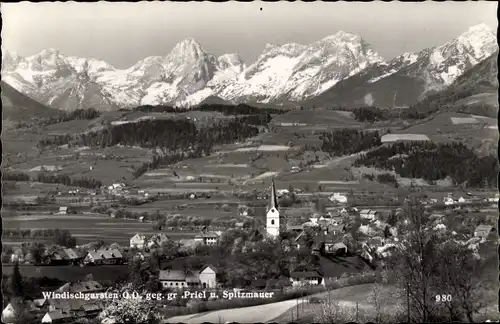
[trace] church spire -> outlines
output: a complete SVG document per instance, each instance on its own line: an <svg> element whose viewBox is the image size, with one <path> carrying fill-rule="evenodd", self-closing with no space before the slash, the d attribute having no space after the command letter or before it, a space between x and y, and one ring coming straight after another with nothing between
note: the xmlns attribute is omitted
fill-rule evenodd
<svg viewBox="0 0 500 324"><path fill-rule="evenodd" d="M278 202L276 192L275 184L273 178L272 182L271 193L270 200L271 198L271 204L270 208L273 208L278 209Z"/></svg>

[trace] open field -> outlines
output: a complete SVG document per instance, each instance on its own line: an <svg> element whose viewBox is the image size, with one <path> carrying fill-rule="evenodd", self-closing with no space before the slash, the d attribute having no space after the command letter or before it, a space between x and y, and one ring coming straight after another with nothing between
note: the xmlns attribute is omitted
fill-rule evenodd
<svg viewBox="0 0 500 324"><path fill-rule="evenodd" d="M178 316L168 319L163 323L184 323L189 324L209 322L210 323L224 323L228 322L247 323L265 323L273 321L274 318L298 304L297 300L293 299L293 300L282 301L280 302L248 307L228 309L219 310L205 313L201 313L182 316Z"/></svg>
<svg viewBox="0 0 500 324"><path fill-rule="evenodd" d="M302 111L292 111L285 114L274 117L273 121L278 124L283 123L292 123L310 125L321 125L338 126L347 127L351 126L355 127L361 125L361 123L355 120L349 112L344 112L329 110L316 110L313 112L306 110Z"/></svg>
<svg viewBox="0 0 500 324"><path fill-rule="evenodd" d="M478 123L478 120L476 118L470 117L450 117L451 120L453 124L457 125L458 124L474 124Z"/></svg>
<svg viewBox="0 0 500 324"><path fill-rule="evenodd" d="M401 141L429 141L429 139L426 135L420 134L387 134L382 136L381 140L383 143Z"/></svg>
<svg viewBox="0 0 500 324"><path fill-rule="evenodd" d="M95 241L102 240L109 244L115 242L122 246L128 246L130 238L138 232L150 235L159 232L154 230L151 223L144 223L134 220L114 219L101 215L55 215L41 215L15 216L3 217L3 228L8 229L68 229L77 239L77 244L84 244ZM181 231L171 232L163 231L165 234L174 239L188 238L194 236L197 232ZM19 242L19 239L12 239L8 237L3 237L3 242ZM25 241L29 241L34 239L26 238Z"/></svg>
<svg viewBox="0 0 500 324"><path fill-rule="evenodd" d="M467 145L480 151L489 150L496 153L496 148L499 136L498 131L490 126L497 126L497 120L493 118L474 116L466 114L454 113L440 113L430 120L414 125L405 129L393 131L393 134L400 134L409 133L426 135L432 141L440 143L446 143L452 141L460 141ZM459 121L468 120L471 118L479 122L471 124L469 123L453 124L452 118Z"/></svg>
<svg viewBox="0 0 500 324"><path fill-rule="evenodd" d="M70 266L44 266L20 265L20 271L23 276L28 277L43 277L56 278L63 281L83 281L87 275L92 274L94 280L101 281L115 280L120 277L128 277L129 269L127 265L117 265L95 266L88 267ZM13 270L13 265L2 265L2 270L4 275L11 275Z"/></svg>

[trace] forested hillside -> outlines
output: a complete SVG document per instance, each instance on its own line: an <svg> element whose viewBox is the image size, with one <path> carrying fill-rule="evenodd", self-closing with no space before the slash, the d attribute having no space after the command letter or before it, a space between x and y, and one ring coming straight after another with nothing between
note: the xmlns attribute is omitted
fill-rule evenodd
<svg viewBox="0 0 500 324"><path fill-rule="evenodd" d="M393 170L402 177L415 178L422 178L430 182L433 182L448 177L452 178L455 184L464 184L469 187L481 187L496 188L499 169L497 157L493 155L483 157L479 157L470 149L460 142L453 142L450 144L438 144L431 142L414 142L410 143L400 142L389 146L383 146L367 153L358 158L354 163L355 167L363 166L374 167L378 169Z"/></svg>

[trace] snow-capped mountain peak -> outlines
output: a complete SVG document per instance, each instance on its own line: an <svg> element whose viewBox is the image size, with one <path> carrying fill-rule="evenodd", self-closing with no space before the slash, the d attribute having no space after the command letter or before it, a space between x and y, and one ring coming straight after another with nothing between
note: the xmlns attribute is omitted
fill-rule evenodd
<svg viewBox="0 0 500 324"><path fill-rule="evenodd" d="M203 58L206 53L202 45L192 38L186 38L175 45L175 46L165 59L166 61L173 60L185 59L198 60Z"/></svg>
<svg viewBox="0 0 500 324"><path fill-rule="evenodd" d="M62 109L84 108L90 104L97 109L114 109L118 107L131 107L143 104L167 104L194 105L211 96L216 96L224 100L236 102L254 101L263 102L300 101L319 95L337 84L354 76L357 89L364 87L378 89L369 85L385 78L416 80L419 89L423 87L428 90L446 86L465 71L493 53L498 47L494 33L486 24L479 24L470 28L458 37L443 45L425 49L418 53L405 53L387 62L361 36L351 32L339 31L309 44L287 43L281 45L267 43L255 62L247 66L238 54L225 54L218 56L208 53L201 44L192 38L186 38L177 43L167 55L146 57L127 69L119 70L100 59L66 56L56 49L47 49L29 57L24 57L4 50L2 60L2 76L5 81L18 90L45 104ZM384 80L385 85L399 83L389 80ZM386 91L383 85L379 91Z"/></svg>
<svg viewBox="0 0 500 324"><path fill-rule="evenodd" d="M361 37L358 35L350 32L346 32L341 30L333 34L325 37L318 41L319 42L330 42L349 41L360 41Z"/></svg>
<svg viewBox="0 0 500 324"><path fill-rule="evenodd" d="M244 63L240 56L236 53L232 53L228 54L224 54L220 56L217 58L218 64L221 69L225 69L231 67L243 67Z"/></svg>

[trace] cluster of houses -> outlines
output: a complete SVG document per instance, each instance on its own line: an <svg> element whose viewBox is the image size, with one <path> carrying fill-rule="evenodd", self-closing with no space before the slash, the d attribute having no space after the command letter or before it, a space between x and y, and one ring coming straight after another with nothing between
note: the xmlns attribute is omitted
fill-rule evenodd
<svg viewBox="0 0 500 324"><path fill-rule="evenodd" d="M82 252L71 248L57 247L53 247L46 250L43 256L41 263L45 265L99 265L122 264L126 261L118 248L103 248ZM24 258L21 250L16 250L11 256L11 263L17 262L22 263L33 258L28 255Z"/></svg>
<svg viewBox="0 0 500 324"><path fill-rule="evenodd" d="M459 204L464 204L478 202L490 202L494 203L499 201L499 195L498 193L496 194L492 197L487 197L482 199L473 195L469 193L468 192L465 199L462 195L457 199L453 198L453 194L449 193L446 197L443 198L443 203L448 206ZM437 199L434 199L435 203L437 203Z"/></svg>
<svg viewBox="0 0 500 324"><path fill-rule="evenodd" d="M28 316L43 323L50 323L73 322L77 319L86 318L95 318L103 309L104 305L98 300L50 298L42 298L33 300L28 298L13 298L2 311L2 323L15 323L18 314L21 309L28 312ZM68 293L100 293L105 292L107 288L95 281L92 280L88 281L67 283L54 291L55 294Z"/></svg>
<svg viewBox="0 0 500 324"><path fill-rule="evenodd" d="M149 237L140 233L136 233L130 240L130 248L135 248L139 250L146 250L154 248L160 247L164 244L170 240L166 234L162 233L157 233ZM202 245L215 245L219 243L220 237L222 233L221 231L208 231L205 228L192 239L182 239L177 242L177 246L195 246L199 244Z"/></svg>

